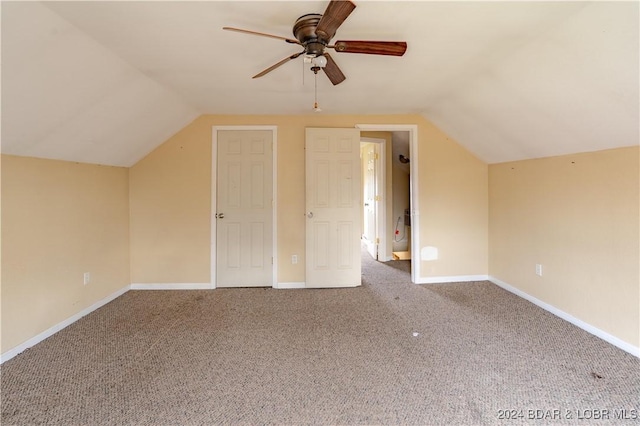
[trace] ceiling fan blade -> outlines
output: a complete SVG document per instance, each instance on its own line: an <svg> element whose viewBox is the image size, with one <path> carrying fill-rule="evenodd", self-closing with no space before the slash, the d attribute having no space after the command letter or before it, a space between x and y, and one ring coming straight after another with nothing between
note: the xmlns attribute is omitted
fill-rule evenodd
<svg viewBox="0 0 640 426"><path fill-rule="evenodd" d="M324 68L322 68L325 73L333 85L336 85L344 81L346 78L336 63L327 52L323 55L327 58L327 63Z"/></svg>
<svg viewBox="0 0 640 426"><path fill-rule="evenodd" d="M295 59L304 53L304 50L303 52L297 53L286 58L273 65L254 76L251 78L257 78L261 77L277 68L291 60Z"/></svg>
<svg viewBox="0 0 640 426"><path fill-rule="evenodd" d="M348 53L355 53L380 55L403 56L407 48L407 42L385 41L374 41L342 40L337 42L332 46L337 52Z"/></svg>
<svg viewBox="0 0 640 426"><path fill-rule="evenodd" d="M225 30L255 35L266 37L283 40L289 43L301 45L301 43L297 40L279 36L253 31L247 30L231 27L223 27L223 30Z"/></svg>
<svg viewBox="0 0 640 426"><path fill-rule="evenodd" d="M315 32L318 37L326 42L327 42L334 36L337 29L351 13L355 9L356 5L350 1L346 0L331 0L320 20L317 25Z"/></svg>

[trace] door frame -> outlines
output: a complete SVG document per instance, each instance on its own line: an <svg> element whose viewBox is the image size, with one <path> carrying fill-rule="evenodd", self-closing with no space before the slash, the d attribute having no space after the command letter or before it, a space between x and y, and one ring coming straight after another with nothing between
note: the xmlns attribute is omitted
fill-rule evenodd
<svg viewBox="0 0 640 426"><path fill-rule="evenodd" d="M412 161L409 163L410 169L410 195L411 233L411 281L416 284L421 276L420 267L421 262L419 256L420 252L419 211L419 207L418 170L417 161ZM357 124L354 126L362 131L405 131L409 132L409 158L414 159L418 159L418 126L414 124Z"/></svg>
<svg viewBox="0 0 640 426"><path fill-rule="evenodd" d="M378 138L361 137L360 141L366 143L373 143L377 145L379 155L376 170L376 185L379 189L379 195L383 201L376 202L376 237L379 238L377 253L377 260L386 261L391 259L387 249L387 229L386 225L387 217L386 212L387 208L386 168L386 140Z"/></svg>
<svg viewBox="0 0 640 426"><path fill-rule="evenodd" d="M217 232L217 222L215 215L217 207L217 131L249 131L262 130L271 131L272 135L272 178L273 182L272 207L272 254L273 258L271 287L275 287L277 282L277 182L277 126L273 125L245 125L241 126L212 126L211 194L211 209L210 213L211 227L211 245L210 272L211 288L217 288L216 276L217 266L217 248L216 244Z"/></svg>

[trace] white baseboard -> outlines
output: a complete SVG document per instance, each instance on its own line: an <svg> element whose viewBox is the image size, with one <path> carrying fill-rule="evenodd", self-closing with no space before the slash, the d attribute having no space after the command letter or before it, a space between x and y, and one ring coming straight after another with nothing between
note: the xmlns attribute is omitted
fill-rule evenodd
<svg viewBox="0 0 640 426"><path fill-rule="evenodd" d="M306 286L305 282L280 282L282 283L278 283L272 288L281 289L302 289L306 288Z"/></svg>
<svg viewBox="0 0 640 426"><path fill-rule="evenodd" d="M133 290L203 290L214 289L211 283L132 283L130 288Z"/></svg>
<svg viewBox="0 0 640 426"><path fill-rule="evenodd" d="M419 278L416 284L432 284L443 283L464 282L481 281L485 281L489 280L489 275L463 275L461 276L447 276L429 277L425 277Z"/></svg>
<svg viewBox="0 0 640 426"><path fill-rule="evenodd" d="M563 319L599 338L635 356L640 358L640 348L632 345L575 317L516 288L490 275L489 280L500 287L522 298Z"/></svg>
<svg viewBox="0 0 640 426"><path fill-rule="evenodd" d="M92 312L127 292L131 287L127 286L93 304L87 308L46 330L14 348L0 355L0 364L14 357L29 348L37 344Z"/></svg>

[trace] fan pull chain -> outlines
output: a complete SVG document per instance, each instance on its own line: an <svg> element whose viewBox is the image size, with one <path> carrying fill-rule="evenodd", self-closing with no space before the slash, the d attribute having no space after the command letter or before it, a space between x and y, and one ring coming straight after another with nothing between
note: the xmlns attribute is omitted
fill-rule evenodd
<svg viewBox="0 0 640 426"><path fill-rule="evenodd" d="M313 108L315 112L321 112L322 110L318 107L317 94L317 75L318 71L320 68L316 66L315 66L311 68L314 72L314 108Z"/></svg>
<svg viewBox="0 0 640 426"><path fill-rule="evenodd" d="M317 74L318 73L314 74L314 110L318 111L317 94Z"/></svg>

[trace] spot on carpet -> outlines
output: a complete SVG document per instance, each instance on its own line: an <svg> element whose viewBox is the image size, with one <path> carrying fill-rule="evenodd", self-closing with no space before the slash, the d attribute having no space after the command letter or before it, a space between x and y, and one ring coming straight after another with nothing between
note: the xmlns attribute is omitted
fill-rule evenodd
<svg viewBox="0 0 640 426"><path fill-rule="evenodd" d="M593 372L591 372L591 376L594 378L598 379L602 379L603 377L603 376L597 373Z"/></svg>

